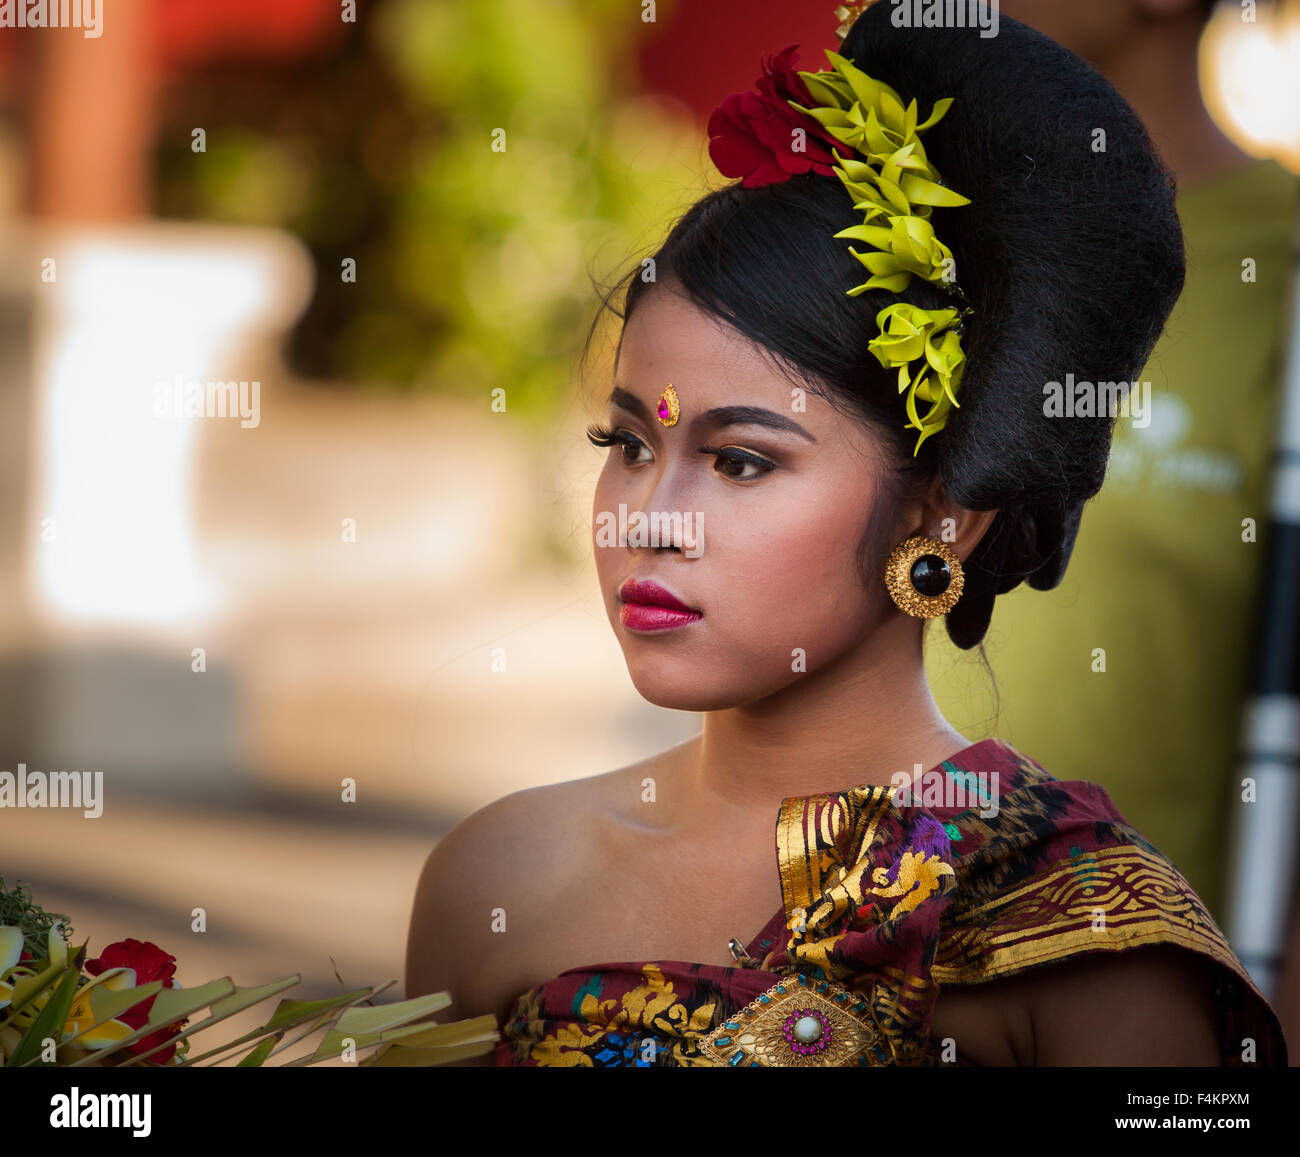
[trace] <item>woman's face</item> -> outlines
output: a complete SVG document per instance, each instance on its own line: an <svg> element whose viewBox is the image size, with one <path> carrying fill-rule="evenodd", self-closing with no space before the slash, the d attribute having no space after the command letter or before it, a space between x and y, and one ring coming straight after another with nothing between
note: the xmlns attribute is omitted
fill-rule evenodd
<svg viewBox="0 0 1300 1157"><path fill-rule="evenodd" d="M597 569L605 604L635 685L644 699L661 706L699 712L752 703L816 672L861 643L894 609L882 581L863 587L856 552L880 491L881 452L867 428L806 391L797 390L750 341L661 284L642 299L626 325L607 425L625 442L611 447L596 488L593 529ZM647 592L629 590L631 584L654 583L696 614L675 613L646 605ZM670 382L679 398L680 418L670 428L655 417L660 397Z"/></svg>

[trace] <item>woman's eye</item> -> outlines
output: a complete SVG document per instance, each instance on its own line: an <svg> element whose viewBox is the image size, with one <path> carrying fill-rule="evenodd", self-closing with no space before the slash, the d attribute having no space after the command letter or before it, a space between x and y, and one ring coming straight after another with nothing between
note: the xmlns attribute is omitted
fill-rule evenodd
<svg viewBox="0 0 1300 1157"><path fill-rule="evenodd" d="M625 430L613 431L606 444L619 447L622 463L627 466L633 466L649 460L649 447L638 437ZM641 451L646 451L646 458L641 457Z"/></svg>
<svg viewBox="0 0 1300 1157"><path fill-rule="evenodd" d="M587 428L587 437L596 447L608 447L619 446L623 463L627 465L636 465L639 461L638 452L643 449L648 451L646 444L640 439L628 431L621 429L616 430L599 424L595 424Z"/></svg>
<svg viewBox="0 0 1300 1157"><path fill-rule="evenodd" d="M648 452L648 447L637 437L629 433L622 432L614 439L621 447L623 461L625 465L635 465L640 462L639 451L644 450Z"/></svg>
<svg viewBox="0 0 1300 1157"><path fill-rule="evenodd" d="M714 470L730 480L751 481L776 469L775 464L760 456L737 448L714 448L701 445L700 452L715 457ZM630 467L654 460L648 444L627 429L614 429L597 424L588 427L587 438L598 447L619 447L623 465Z"/></svg>
<svg viewBox="0 0 1300 1157"><path fill-rule="evenodd" d="M717 455L715 470L729 478L737 480L748 480L762 476L774 469L774 464L760 457L739 450L723 449L709 452Z"/></svg>

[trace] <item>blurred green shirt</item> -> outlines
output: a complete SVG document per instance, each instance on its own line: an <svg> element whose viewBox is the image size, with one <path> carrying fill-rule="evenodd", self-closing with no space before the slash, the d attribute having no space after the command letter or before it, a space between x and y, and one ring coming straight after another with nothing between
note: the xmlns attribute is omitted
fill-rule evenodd
<svg viewBox="0 0 1300 1157"><path fill-rule="evenodd" d="M936 700L951 724L974 739L1000 734L1061 780L1086 779L1104 787L1126 819L1174 861L1217 919L1222 919L1243 700L1251 671L1253 618L1271 490L1270 459L1281 394L1293 226L1300 203L1300 182L1277 163L1265 160L1188 187L1177 197L1187 248L1186 286L1140 380L1151 382L1149 424L1139 429L1131 417L1118 417L1106 483L1085 509L1074 553L1060 586L1044 593L1022 585L997 600L985 645L1000 699L1000 717L977 650L965 653L952 646L938 619L926 630L926 665ZM1256 542L1243 542L1243 519L1255 519ZM1254 283L1243 281L1243 261L1255 259ZM1104 651L1104 671L1094 671L1096 650Z"/></svg>

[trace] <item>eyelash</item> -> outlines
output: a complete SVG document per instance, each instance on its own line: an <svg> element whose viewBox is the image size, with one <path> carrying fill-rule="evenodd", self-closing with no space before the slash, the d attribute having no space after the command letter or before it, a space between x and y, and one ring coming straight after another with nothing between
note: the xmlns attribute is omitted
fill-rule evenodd
<svg viewBox="0 0 1300 1157"><path fill-rule="evenodd" d="M646 446L643 441L628 431L610 428L599 424L593 424L587 428L587 436L594 446L603 447L621 445L624 449L624 465L636 465L627 461L627 448L633 446ZM731 480L743 482L752 481L769 473L776 468L775 464L759 456L737 450L715 449L708 447L700 447L701 453L710 453L725 461L760 467L760 473L747 478L722 473Z"/></svg>

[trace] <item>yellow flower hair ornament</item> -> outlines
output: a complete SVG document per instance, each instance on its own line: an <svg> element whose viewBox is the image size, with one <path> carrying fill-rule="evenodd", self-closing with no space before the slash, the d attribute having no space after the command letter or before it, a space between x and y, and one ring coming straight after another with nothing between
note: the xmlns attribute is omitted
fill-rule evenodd
<svg viewBox="0 0 1300 1157"><path fill-rule="evenodd" d="M794 45L766 61L757 93L734 95L710 119L710 152L722 173L744 177L745 186L758 187L807 171L837 175L864 221L834 234L863 245L848 251L868 270L868 280L846 291L853 297L874 289L901 294L917 276L956 298L961 308L930 310L898 302L877 312L879 334L868 346L885 368L898 368L900 392L907 392L908 427L919 430L914 456L926 438L942 429L956 401L965 361L961 344L962 318L972 313L956 280L953 254L937 237L930 222L932 208L968 205L971 200L946 186L926 154L921 136L947 114L953 98L938 99L923 122L914 99L905 106L894 88L866 74L837 52L825 51L832 68L818 72L796 71ZM919 412L918 403L929 403L924 415Z"/></svg>
<svg viewBox="0 0 1300 1157"><path fill-rule="evenodd" d="M970 199L946 187L926 154L920 136L940 121L952 105L952 97L936 101L928 118L921 123L915 99L905 107L894 88L867 75L838 53L825 52L833 68L821 73L799 72L817 106L790 104L816 119L829 135L858 152L863 160L841 159L833 167L865 221L834 234L870 246L864 253L850 246L850 251L872 276L846 292L854 296L876 288L898 294L909 286L914 275L964 300L954 276L955 262L950 250L937 238L929 219L933 206L956 207L970 203ZM928 437L945 427L964 369L965 357L961 344L961 319L970 309L928 310L901 302L882 308L876 319L880 334L868 347L885 368L898 368L899 391L907 393L908 426L919 430L914 456ZM918 402L929 403L925 414L918 413Z"/></svg>
<svg viewBox="0 0 1300 1157"><path fill-rule="evenodd" d="M907 392L908 425L921 432L914 450L914 457L927 437L943 428L952 407L959 405L955 396L963 375L966 361L960 338L960 313L957 309L929 310L901 302L884 307L876 317L881 333L867 346L884 368L898 367L898 392ZM923 416L918 414L917 400L929 403L930 407Z"/></svg>

